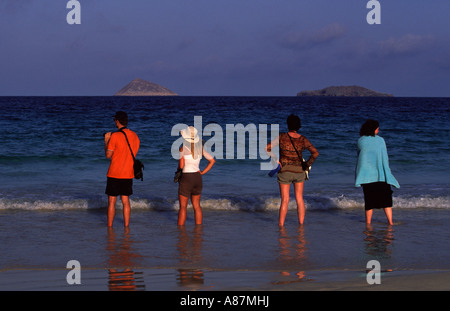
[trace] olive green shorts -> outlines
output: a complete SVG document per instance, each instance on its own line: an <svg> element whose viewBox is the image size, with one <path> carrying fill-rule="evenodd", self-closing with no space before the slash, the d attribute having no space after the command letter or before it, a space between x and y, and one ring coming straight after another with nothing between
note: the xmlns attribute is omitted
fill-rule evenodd
<svg viewBox="0 0 450 311"><path fill-rule="evenodd" d="M294 172L287 171L283 172L279 172L277 175L277 179L278 183L283 184L300 183L305 181L306 179L306 173L304 172Z"/></svg>

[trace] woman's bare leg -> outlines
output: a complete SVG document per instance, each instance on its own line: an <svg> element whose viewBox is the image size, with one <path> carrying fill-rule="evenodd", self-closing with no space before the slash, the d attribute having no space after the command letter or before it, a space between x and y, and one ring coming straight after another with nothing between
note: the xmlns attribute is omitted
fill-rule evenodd
<svg viewBox="0 0 450 311"><path fill-rule="evenodd" d="M302 183L294 183L295 199L296 197L297 207L297 211L299 223L301 226L304 222L305 214L305 206L303 196L304 182L300 182Z"/></svg>
<svg viewBox="0 0 450 311"><path fill-rule="evenodd" d="M280 192L281 200L279 215L279 226L283 228L284 224L288 208L289 200L289 196L290 184L283 184L279 183Z"/></svg>
<svg viewBox="0 0 450 311"><path fill-rule="evenodd" d="M393 225L393 223L392 208L390 207L386 207L388 208L384 208L384 211L386 215L389 225Z"/></svg>
<svg viewBox="0 0 450 311"><path fill-rule="evenodd" d="M366 224L371 224L371 219L373 214L373 210L371 208L370 210L366 210L365 213L366 220Z"/></svg>
<svg viewBox="0 0 450 311"><path fill-rule="evenodd" d="M201 195L192 195L191 198L192 203L194 210L195 220L195 224L197 225L201 225L202 223L202 210L200 204L200 199Z"/></svg>
<svg viewBox="0 0 450 311"><path fill-rule="evenodd" d="M180 195L179 196L179 208L180 206L178 217L178 225L184 225L186 220L187 214L187 207L189 199L190 198Z"/></svg>

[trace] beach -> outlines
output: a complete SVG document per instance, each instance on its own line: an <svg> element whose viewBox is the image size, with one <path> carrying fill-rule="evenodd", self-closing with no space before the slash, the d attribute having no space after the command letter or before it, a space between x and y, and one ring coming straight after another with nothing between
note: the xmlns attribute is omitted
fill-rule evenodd
<svg viewBox="0 0 450 311"><path fill-rule="evenodd" d="M180 285L181 276L179 271L167 269L154 269L136 268L132 277L127 277L122 274L114 280L113 273L105 269L83 270L83 276L82 283L78 285L70 285L65 282L67 270L22 270L3 272L0 283L2 291L152 291L177 292L196 291L247 292L256 291L269 293L275 291L415 291L450 291L450 270L433 270L399 271L382 273L380 284L368 284L366 280L366 273L362 271L312 271L308 273L309 277L300 279L294 271L289 275L276 272L242 271L205 271L200 275L205 280L191 279Z"/></svg>

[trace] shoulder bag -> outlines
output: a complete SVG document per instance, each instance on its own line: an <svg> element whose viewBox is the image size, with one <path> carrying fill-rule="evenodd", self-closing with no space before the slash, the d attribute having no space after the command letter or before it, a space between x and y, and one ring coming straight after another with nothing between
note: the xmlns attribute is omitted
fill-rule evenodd
<svg viewBox="0 0 450 311"><path fill-rule="evenodd" d="M293 146L301 162L302 169L303 169L306 175L306 180L310 179L309 178L309 171L311 170L311 166L307 166L306 162L302 157L301 159L300 155L295 146L290 135L288 134L286 135L288 135Z"/></svg>
<svg viewBox="0 0 450 311"><path fill-rule="evenodd" d="M130 150L131 154L133 158L134 163L133 167L134 171L134 175L136 179L141 179L142 182L143 180L143 173L144 167L143 163L139 160L135 158L126 134L121 130L118 131L122 132L125 136L126 140Z"/></svg>
<svg viewBox="0 0 450 311"><path fill-rule="evenodd" d="M175 173L174 178L174 182L177 183L180 181L182 174L182 169L178 168L176 172Z"/></svg>

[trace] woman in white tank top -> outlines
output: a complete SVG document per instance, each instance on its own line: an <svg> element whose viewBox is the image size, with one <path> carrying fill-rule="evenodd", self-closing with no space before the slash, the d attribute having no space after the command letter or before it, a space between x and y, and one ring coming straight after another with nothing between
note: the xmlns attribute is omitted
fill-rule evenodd
<svg viewBox="0 0 450 311"><path fill-rule="evenodd" d="M183 174L184 173L195 173L200 171L199 166L201 158L199 154L195 160L194 157L193 153L187 146L183 146L182 155L184 159L184 165L182 169ZM195 151L195 147L194 145L194 149Z"/></svg>
<svg viewBox="0 0 450 311"><path fill-rule="evenodd" d="M178 192L180 208L178 216L178 225L184 225L186 220L187 212L187 207L190 197L194 209L195 219L195 224L198 225L202 224L202 212L200 204L200 200L202 188L202 175L209 171L211 169L215 162L214 158L204 150L201 142L198 136L197 131L194 127L191 126L186 129L181 131L181 134L184 139L183 145L180 149L180 153L179 168L182 169L182 175L179 184L179 188ZM209 162L204 170L200 170L200 161L204 156Z"/></svg>

